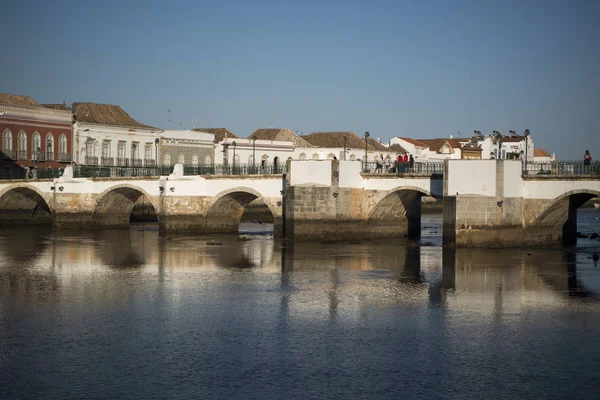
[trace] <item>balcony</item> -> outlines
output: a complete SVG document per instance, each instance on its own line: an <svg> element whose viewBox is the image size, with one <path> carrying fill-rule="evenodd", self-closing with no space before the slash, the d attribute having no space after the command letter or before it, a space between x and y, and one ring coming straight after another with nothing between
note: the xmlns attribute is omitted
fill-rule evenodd
<svg viewBox="0 0 600 400"><path fill-rule="evenodd" d="M27 160L27 150L19 150L18 153L18 160Z"/></svg>
<svg viewBox="0 0 600 400"><path fill-rule="evenodd" d="M145 159L144 161L144 165L150 167L156 166L156 161L153 159Z"/></svg>
<svg viewBox="0 0 600 400"><path fill-rule="evenodd" d="M116 163L117 166L127 166L128 164L128 158L117 158Z"/></svg>
<svg viewBox="0 0 600 400"><path fill-rule="evenodd" d="M138 159L132 158L131 161L131 165L134 166L141 166L143 165L142 160L143 159Z"/></svg>
<svg viewBox="0 0 600 400"><path fill-rule="evenodd" d="M46 161L53 161L54 159L54 152L50 151L49 151L47 152L46 153Z"/></svg>
<svg viewBox="0 0 600 400"><path fill-rule="evenodd" d="M71 155L68 153L59 153L59 161L62 162L71 162Z"/></svg>
<svg viewBox="0 0 600 400"><path fill-rule="evenodd" d="M98 157L94 156L86 156L85 159L85 164L90 165L98 165Z"/></svg>
<svg viewBox="0 0 600 400"><path fill-rule="evenodd" d="M16 150L9 149L5 149L0 152L0 158L5 159L16 159L17 154Z"/></svg>
<svg viewBox="0 0 600 400"><path fill-rule="evenodd" d="M112 157L102 157L101 160L101 165L106 166L113 166L114 164L114 158Z"/></svg>
<svg viewBox="0 0 600 400"><path fill-rule="evenodd" d="M33 151L32 154L31 160L34 161L38 161L42 162L45 161L45 153L44 153L40 151Z"/></svg>

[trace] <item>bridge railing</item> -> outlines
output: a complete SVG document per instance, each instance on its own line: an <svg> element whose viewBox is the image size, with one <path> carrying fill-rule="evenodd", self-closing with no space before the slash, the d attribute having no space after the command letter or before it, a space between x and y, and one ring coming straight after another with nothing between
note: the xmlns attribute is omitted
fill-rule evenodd
<svg viewBox="0 0 600 400"><path fill-rule="evenodd" d="M363 173L378 173L387 174L408 173L432 175L435 174L444 174L444 161L415 161L412 167L406 163L398 163L396 160L388 165L384 162L383 164L375 162L362 162L363 168L362 167Z"/></svg>
<svg viewBox="0 0 600 400"><path fill-rule="evenodd" d="M600 175L600 162L596 161L587 165L582 161L536 161L532 162L523 163L523 175L558 175L569 176L576 175L589 176Z"/></svg>
<svg viewBox="0 0 600 400"><path fill-rule="evenodd" d="M184 175L247 175L270 174L282 174L286 172L286 165L280 164L210 164L188 165L184 165Z"/></svg>
<svg viewBox="0 0 600 400"><path fill-rule="evenodd" d="M63 173L63 169L54 169L50 168L46 169L39 169L31 168L27 169L18 167L20 168L5 168L0 170L0 180L13 180L36 179L52 179L59 178Z"/></svg>
<svg viewBox="0 0 600 400"><path fill-rule="evenodd" d="M77 165L73 167L73 176L76 178L102 178L137 177L141 177L162 176L171 174L173 170L173 166L156 166L152 167L134 166L100 166Z"/></svg>

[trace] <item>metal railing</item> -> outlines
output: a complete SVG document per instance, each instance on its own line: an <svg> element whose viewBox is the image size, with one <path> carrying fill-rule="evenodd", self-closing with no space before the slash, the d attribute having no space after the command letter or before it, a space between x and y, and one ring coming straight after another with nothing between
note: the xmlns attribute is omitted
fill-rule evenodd
<svg viewBox="0 0 600 400"><path fill-rule="evenodd" d="M50 168L46 169L28 168L4 168L0 170L0 180L14 180L37 179L53 179L58 178L62 176L63 170L58 168L57 170Z"/></svg>
<svg viewBox="0 0 600 400"><path fill-rule="evenodd" d="M532 162L523 162L523 175L533 176L538 175L572 176L574 175L587 176L600 175L600 162L596 161L589 164L585 164L584 161L546 161L542 162L538 161Z"/></svg>
<svg viewBox="0 0 600 400"><path fill-rule="evenodd" d="M101 157L101 165L106 166L113 166L114 164L114 158L112 157Z"/></svg>
<svg viewBox="0 0 600 400"><path fill-rule="evenodd" d="M97 165L98 163L98 157L96 156L85 156L85 164L90 165Z"/></svg>
<svg viewBox="0 0 600 400"><path fill-rule="evenodd" d="M27 150L19 150L18 153L18 160L27 160Z"/></svg>
<svg viewBox="0 0 600 400"><path fill-rule="evenodd" d="M62 162L71 162L71 155L68 153L59 153L59 161Z"/></svg>
<svg viewBox="0 0 600 400"><path fill-rule="evenodd" d="M103 177L107 178L114 177L153 177L169 175L172 173L173 168L170 166L147 167L135 166L96 166L78 165L73 167L73 176L77 178L86 178Z"/></svg>
<svg viewBox="0 0 600 400"><path fill-rule="evenodd" d="M119 166L128 166L128 158L117 158L116 161L116 165Z"/></svg>
<svg viewBox="0 0 600 400"><path fill-rule="evenodd" d="M52 151L47 151L46 154L46 160L49 161L53 161L54 159L54 152Z"/></svg>
<svg viewBox="0 0 600 400"><path fill-rule="evenodd" d="M45 161L45 153L40 151L33 151L32 154L32 161L41 162Z"/></svg>
<svg viewBox="0 0 600 400"><path fill-rule="evenodd" d="M184 165L184 175L247 175L270 174L281 174L286 173L286 165L280 164L238 164L210 164L188 165Z"/></svg>
<svg viewBox="0 0 600 400"><path fill-rule="evenodd" d="M156 160L152 159L145 159L144 162L144 166L156 166Z"/></svg>
<svg viewBox="0 0 600 400"><path fill-rule="evenodd" d="M142 159L131 158L131 165L134 166L142 166L143 164L143 163Z"/></svg>
<svg viewBox="0 0 600 400"><path fill-rule="evenodd" d="M363 173L373 173L390 174L407 173L431 175L436 174L444 174L444 161L415 161L412 166L406 163L398 163L396 160L388 165L370 161L368 162L362 162L362 169Z"/></svg>

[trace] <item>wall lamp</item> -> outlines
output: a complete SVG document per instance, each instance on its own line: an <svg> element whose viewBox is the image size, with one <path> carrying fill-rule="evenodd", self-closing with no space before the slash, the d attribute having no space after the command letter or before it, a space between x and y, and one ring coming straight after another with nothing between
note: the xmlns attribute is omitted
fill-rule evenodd
<svg viewBox="0 0 600 400"><path fill-rule="evenodd" d="M163 192L165 189L163 186L159 186L159 191Z"/></svg>
<svg viewBox="0 0 600 400"><path fill-rule="evenodd" d="M63 186L59 186L58 188L60 192L61 190L61 193L64 189L64 187Z"/></svg>
<svg viewBox="0 0 600 400"><path fill-rule="evenodd" d="M498 201L497 204L498 207L502 207L503 205L503 201L501 200L502 201Z"/></svg>
<svg viewBox="0 0 600 400"><path fill-rule="evenodd" d="M337 198L338 196L338 192L334 192L333 195L334 198Z"/></svg>
<svg viewBox="0 0 600 400"><path fill-rule="evenodd" d="M173 187L169 188L170 191L173 192L175 191L175 187Z"/></svg>
<svg viewBox="0 0 600 400"><path fill-rule="evenodd" d="M51 186L50 189L51 190L55 190L55 186Z"/></svg>

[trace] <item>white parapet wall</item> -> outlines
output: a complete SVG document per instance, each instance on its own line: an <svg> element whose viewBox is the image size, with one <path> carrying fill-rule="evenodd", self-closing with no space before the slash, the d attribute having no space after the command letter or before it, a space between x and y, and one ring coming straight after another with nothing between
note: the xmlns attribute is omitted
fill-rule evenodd
<svg viewBox="0 0 600 400"><path fill-rule="evenodd" d="M290 180L290 185L294 186L307 185L313 185L330 186L332 182L332 160L318 160L304 161L290 160L290 171L291 175Z"/></svg>
<svg viewBox="0 0 600 400"><path fill-rule="evenodd" d="M496 160L448 160L444 178L446 185L444 195L471 195L496 196Z"/></svg>

